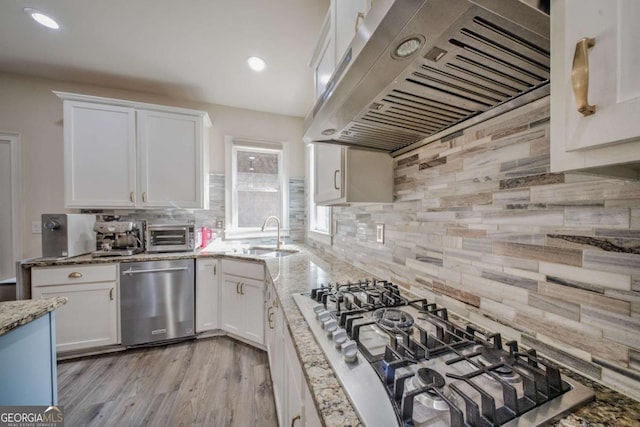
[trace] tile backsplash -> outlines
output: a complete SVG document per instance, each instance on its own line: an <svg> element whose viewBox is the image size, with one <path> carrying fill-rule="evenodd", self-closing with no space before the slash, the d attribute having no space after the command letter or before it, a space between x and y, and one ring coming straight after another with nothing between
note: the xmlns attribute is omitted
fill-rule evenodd
<svg viewBox="0 0 640 427"><path fill-rule="evenodd" d="M447 307L482 326L537 349L544 355L640 400L640 183L572 173L549 173L549 99L545 98L511 112L395 158L395 203L334 208L335 234L333 247L312 243L378 276L390 280ZM385 224L385 243L376 243L376 224Z"/></svg>

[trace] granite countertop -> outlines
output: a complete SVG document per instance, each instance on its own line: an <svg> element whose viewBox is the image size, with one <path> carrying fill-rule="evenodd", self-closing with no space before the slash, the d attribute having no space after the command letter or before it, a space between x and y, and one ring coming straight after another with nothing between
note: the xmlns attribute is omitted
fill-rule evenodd
<svg viewBox="0 0 640 427"><path fill-rule="evenodd" d="M292 297L293 293L309 291L312 284L320 284L351 281L372 276L370 274L347 263L305 247L300 247L298 254L276 259L267 259L266 263L276 288L303 370L319 413L323 419L326 426L354 426L361 425L360 421L312 334ZM596 400L555 423L555 427L588 427L621 426L628 427L640 425L640 403L624 395L585 378L567 369L561 368L562 373L593 389L596 394Z"/></svg>
<svg viewBox="0 0 640 427"><path fill-rule="evenodd" d="M45 314L63 305L67 302L67 298L61 297L52 297L54 298L0 302L0 336L20 326L31 322Z"/></svg>
<svg viewBox="0 0 640 427"><path fill-rule="evenodd" d="M244 254L239 251L240 245L221 245L194 253L156 254L141 253L130 257L108 258L93 258L89 255L57 260L30 260L24 263L23 267L104 263L225 256L265 263L275 285L288 327L318 412L326 426L360 426L361 422L323 354L292 297L294 293L309 291L312 285L350 281L373 276L368 273L334 257L304 246L288 245L282 248L299 251L286 257L264 258ZM592 388L596 394L596 400L555 423L555 427L601 427L614 425L623 427L640 425L640 403L604 386L589 380L569 370L561 368L562 373ZM4 325L4 306L0 302L0 326ZM6 332L0 329L0 334Z"/></svg>

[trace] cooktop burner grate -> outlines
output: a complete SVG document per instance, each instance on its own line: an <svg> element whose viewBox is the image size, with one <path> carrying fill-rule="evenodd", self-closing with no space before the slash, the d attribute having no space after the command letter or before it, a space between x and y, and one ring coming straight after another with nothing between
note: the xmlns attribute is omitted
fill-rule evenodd
<svg viewBox="0 0 640 427"><path fill-rule="evenodd" d="M579 405L593 398L593 392L562 378L557 368L539 358L534 350L521 351L515 341L503 343L501 335L484 332L472 326L461 326L451 321L447 310L423 298L411 300L401 295L398 286L385 281L366 280L351 283L321 286L312 290L304 303L294 297L304 314L303 307L311 307L319 326L310 325L328 357L337 352L339 357L331 366L345 376L355 376L355 383L362 383L361 371L365 373L364 365L370 366L371 374L378 377L389 400L398 425L405 427L442 426L480 426L525 425L538 418L536 410L550 402L579 399ZM571 399L562 399L563 395L577 388L581 390ZM347 357L347 350L356 346L358 350L356 357ZM305 315L307 321L313 320L313 316ZM345 355L343 361L340 355L340 347ZM341 379L344 385L350 383L345 379ZM334 338L336 343L325 344ZM375 411L376 404L368 404Z"/></svg>

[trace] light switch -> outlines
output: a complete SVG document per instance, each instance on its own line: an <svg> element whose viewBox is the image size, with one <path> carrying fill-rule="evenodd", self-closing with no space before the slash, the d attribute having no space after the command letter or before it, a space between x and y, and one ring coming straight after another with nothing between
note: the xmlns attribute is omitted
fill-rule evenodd
<svg viewBox="0 0 640 427"><path fill-rule="evenodd" d="M33 234L41 234L42 232L42 226L41 221L32 221L31 228L32 235Z"/></svg>
<svg viewBox="0 0 640 427"><path fill-rule="evenodd" d="M377 224L376 227L376 239L377 243L385 244L384 243L384 224Z"/></svg>

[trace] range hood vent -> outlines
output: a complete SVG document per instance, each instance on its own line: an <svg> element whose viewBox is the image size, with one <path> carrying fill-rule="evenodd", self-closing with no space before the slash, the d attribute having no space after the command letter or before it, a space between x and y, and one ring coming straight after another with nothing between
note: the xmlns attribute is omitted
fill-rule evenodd
<svg viewBox="0 0 640 427"><path fill-rule="evenodd" d="M549 16L539 9L517 0L434 0L420 1L396 0L378 0L373 4L384 8L385 12L371 10L372 20L383 14L379 22L368 23L370 27L358 32L350 49L305 123L305 140L313 141L331 142L393 152L435 135L459 129L470 118L487 119L531 100L524 95L548 84L550 75ZM398 44L416 35L426 40L421 49L407 59L400 59L393 53ZM401 16L405 1L416 11L402 21ZM328 141L327 129L336 129ZM363 40L368 30L371 36Z"/></svg>

